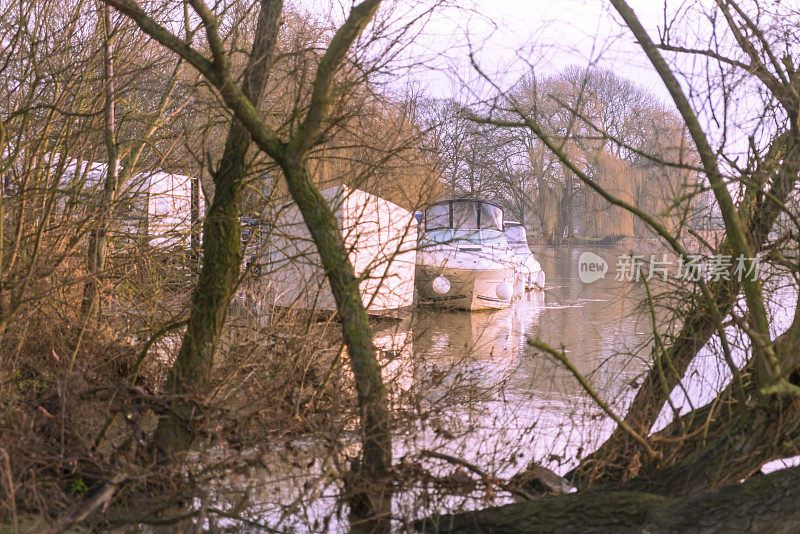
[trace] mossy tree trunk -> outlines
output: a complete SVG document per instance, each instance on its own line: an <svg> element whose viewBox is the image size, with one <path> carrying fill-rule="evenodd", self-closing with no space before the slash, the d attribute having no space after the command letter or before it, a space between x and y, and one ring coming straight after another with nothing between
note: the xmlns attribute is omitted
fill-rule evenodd
<svg viewBox="0 0 800 534"><path fill-rule="evenodd" d="M308 153L322 134L334 97L335 78L350 48L376 13L381 0L367 0L354 6L344 24L336 31L318 65L311 96L302 121L291 139L284 142L259 113L246 81L245 87L240 87L232 78L229 59L220 35L217 18L201 0L191 0L190 4L203 24L211 53L211 60L165 29L129 0L104 0L137 23L141 29L191 63L219 90L221 97L256 144L280 165L292 196L300 210L317 248L341 317L343 334L358 393L363 443L360 470L363 480L385 478L391 465L391 445L390 422L386 393L357 279L334 214L314 184L308 169ZM205 256L188 331L170 379L171 390L183 394L202 394L211 364L215 340L221 326L230 296L230 268L239 261L238 225L231 207L236 201L236 187L230 183L224 163L217 174L217 193L207 215L204 238ZM179 403L173 416L160 425L158 443L171 449L189 446L191 420L196 409L191 403ZM372 510L386 510L386 493L379 490L367 496L365 504ZM220 191L220 184L231 186L228 192ZM262 10L273 4L262 1Z"/></svg>
<svg viewBox="0 0 800 534"><path fill-rule="evenodd" d="M389 513L385 481L392 461L390 421L385 389L372 338L372 332L363 303L357 279L335 217L322 196L314 185L305 162L297 162L288 158L280 162L287 179L290 192L301 211L306 224L316 245L341 317L343 338L348 350L348 355L356 386L363 432L361 459L356 476L361 486L374 481L373 490L356 492L353 502L355 508L363 509L367 515L375 514L378 510Z"/></svg>
<svg viewBox="0 0 800 534"><path fill-rule="evenodd" d="M245 158L251 143L250 135L242 122L234 117L230 127L221 161L212 175L215 186L215 193L203 225L203 253L201 270L193 296L189 321L176 362L170 371L167 384L167 392L182 397L172 403L170 414L161 420L156 430L155 443L162 451L179 452L190 448L196 426L193 419L199 415L196 401L205 394L216 347L239 276L241 261L241 231L238 215L239 198L246 172ZM243 90L250 101L258 102L266 86L268 67L276 44L282 9L282 1L264 0L261 4L255 39L244 76Z"/></svg>

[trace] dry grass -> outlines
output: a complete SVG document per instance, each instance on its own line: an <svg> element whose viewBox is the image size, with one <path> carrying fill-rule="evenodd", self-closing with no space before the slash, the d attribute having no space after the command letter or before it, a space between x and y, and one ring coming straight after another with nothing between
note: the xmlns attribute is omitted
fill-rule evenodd
<svg viewBox="0 0 800 534"><path fill-rule="evenodd" d="M234 305L218 354L209 395L196 401L202 408L198 448L204 460L191 477L174 476L182 464L152 465L147 445L158 416L166 410L170 400L163 391L167 372L180 345L181 325L165 332L163 326L186 312L186 297L179 280L165 278L157 261L146 260L107 283L103 319L87 322L65 306L32 304L19 312L6 332L0 352L0 472L4 497L0 503L0 524L13 525L16 517L56 518L76 506L117 473L124 472L133 479L105 516L98 516L95 521L125 522L125 509L139 503L148 516L161 517L185 508L181 503L229 469L232 456L260 446L277 437L296 435L339 436L352 420L353 391L339 351L338 324L278 309L263 317L248 316ZM143 303L154 303L148 314Z"/></svg>

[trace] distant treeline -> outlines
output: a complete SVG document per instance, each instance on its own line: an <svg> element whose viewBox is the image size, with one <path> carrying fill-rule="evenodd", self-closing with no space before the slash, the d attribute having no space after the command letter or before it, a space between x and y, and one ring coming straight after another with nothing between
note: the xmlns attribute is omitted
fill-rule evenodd
<svg viewBox="0 0 800 534"><path fill-rule="evenodd" d="M558 243L571 236L605 239L617 237L649 237L646 225L627 212L612 206L578 179L520 120L518 111L542 125L546 133L580 169L599 185L615 196L659 217L671 231L696 223L689 219L698 215L686 206L700 207L705 197L699 190L696 153L680 118L648 91L606 69L570 67L555 75L541 76L532 73L519 81L509 94L517 109L488 106L484 109L463 107L454 100L430 101L427 111L427 122L435 133L445 188L450 196L474 196L499 200L506 208L508 218L523 222L549 243ZM472 119L481 114L491 114L497 124L480 123Z"/></svg>

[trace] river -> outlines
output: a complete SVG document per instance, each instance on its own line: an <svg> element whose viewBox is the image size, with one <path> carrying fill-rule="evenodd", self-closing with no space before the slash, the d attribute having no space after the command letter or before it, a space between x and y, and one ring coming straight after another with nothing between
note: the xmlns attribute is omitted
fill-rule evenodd
<svg viewBox="0 0 800 534"><path fill-rule="evenodd" d="M528 339L537 338L563 350L571 362L603 399L621 411L635 392L650 355L647 343L652 325L635 310L645 293L640 284L616 280L613 271L594 283L582 283L578 276L578 258L582 251L568 247L534 251L548 277L546 290L531 292L506 310L471 312L420 309L399 321L381 323L374 332L397 421L393 452L396 465L421 467L436 476L464 479L465 473L450 462L419 455L424 450L456 457L496 477L509 477L533 460L562 474L613 431L613 423L585 393L579 383L560 362L528 345ZM347 530L348 524L336 502L340 487L327 473L340 470L342 455L356 455L358 442L352 428L342 433L351 444L335 453L312 438L293 438L287 446L259 451L267 468L228 478L219 505L227 508L245 488L256 505L249 508L248 516L280 530ZM392 512L399 525L406 520L437 511L450 511L508 502L511 498L501 492L494 496L484 490L438 495L428 486L412 483L394 494ZM612 266L616 265L617 251L593 249Z"/></svg>

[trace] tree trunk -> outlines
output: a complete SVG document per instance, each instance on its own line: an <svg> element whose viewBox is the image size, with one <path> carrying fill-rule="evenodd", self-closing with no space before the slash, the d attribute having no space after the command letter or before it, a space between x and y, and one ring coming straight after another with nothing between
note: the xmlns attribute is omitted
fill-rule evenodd
<svg viewBox="0 0 800 534"><path fill-rule="evenodd" d="M281 162L292 197L297 204L316 245L341 318L344 341L348 350L350 366L355 379L362 425L362 452L356 475L360 484L375 482L373 491L356 492L354 507L361 507L370 511L386 510L388 505L388 494L384 493L386 485L380 483L387 479L392 460L392 446L390 428L390 416L386 400L386 392L372 339L372 332L363 303L358 280L348 256L348 251L333 213L313 183L305 161L294 161L287 159Z"/></svg>
<svg viewBox="0 0 800 534"><path fill-rule="evenodd" d="M113 206L116 200L119 177L119 153L117 144L115 122L115 95L113 33L111 28L110 7L103 4L101 23L103 30L103 74L105 101L104 118L104 139L107 156L107 171L96 224L89 236L87 263L88 279L84 287L84 293L81 310L83 316L87 317L100 311L100 286L106 261L108 233L111 220Z"/></svg>
<svg viewBox="0 0 800 534"><path fill-rule="evenodd" d="M798 438L798 416L796 408L778 415L773 410L754 409L738 419L729 431L713 440L694 454L668 467L645 472L625 485L623 489L639 490L666 496L679 496L713 487L736 483L757 473L766 462L791 453L791 449L782 447L793 438Z"/></svg>
<svg viewBox="0 0 800 534"><path fill-rule="evenodd" d="M630 491L593 491L539 498L535 500L472 512L428 518L416 524L417 530L427 532L559 533L693 533L764 532L772 534L796 532L800 517L800 468L790 468L768 475L755 477L742 484L737 484L695 493L681 498L675 498Z"/></svg>
<svg viewBox="0 0 800 534"><path fill-rule="evenodd" d="M241 262L241 234L238 212L239 197L245 175L245 156L251 144L250 135L240 120L234 118L230 127L223 155L218 168L213 174L215 193L203 225L203 254L201 271L193 296L192 308L180 351L168 377L167 392L182 397L172 403L170 414L159 422L155 436L155 445L164 452L171 453L184 451L189 448L193 439L198 415L198 400L204 395L218 339L223 327L239 274ZM253 102L258 102L266 85L268 64L271 59L278 32L282 8L281 0L264 0L261 5L255 39L246 70L243 84L245 95Z"/></svg>

